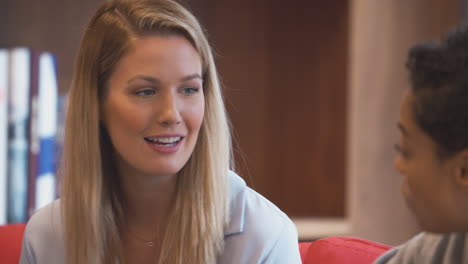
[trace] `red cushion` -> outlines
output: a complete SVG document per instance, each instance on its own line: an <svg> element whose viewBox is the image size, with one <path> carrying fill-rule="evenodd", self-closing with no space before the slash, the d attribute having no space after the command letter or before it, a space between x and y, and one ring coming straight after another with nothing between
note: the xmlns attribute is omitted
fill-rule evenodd
<svg viewBox="0 0 468 264"><path fill-rule="evenodd" d="M352 237L330 237L312 242L305 242L310 245L300 245L303 264L313 263L340 264L362 264L371 263L379 256L392 247L361 239ZM309 247L305 253L305 247Z"/></svg>
<svg viewBox="0 0 468 264"><path fill-rule="evenodd" d="M2 264L18 264L20 255L21 252L22 240L25 227L25 224L9 224L11 225L0 226L0 259Z"/></svg>
<svg viewBox="0 0 468 264"><path fill-rule="evenodd" d="M308 251L312 243L313 242L300 242L299 245L300 253L302 262L305 263L307 262L305 262L307 255Z"/></svg>

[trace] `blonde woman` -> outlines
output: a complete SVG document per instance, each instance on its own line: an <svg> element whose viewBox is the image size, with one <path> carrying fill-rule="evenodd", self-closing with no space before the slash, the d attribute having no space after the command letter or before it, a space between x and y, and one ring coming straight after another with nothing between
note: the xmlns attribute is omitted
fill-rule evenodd
<svg viewBox="0 0 468 264"><path fill-rule="evenodd" d="M209 45L196 18L179 4L169 0L148 1L115 1L104 4L93 17L83 37L77 60L73 85L70 92L62 170L62 198L42 209L31 218L26 228L20 263L56 264L115 263L300 263L296 228L288 217L270 202L246 186L244 181L230 170L231 140L218 77Z"/></svg>

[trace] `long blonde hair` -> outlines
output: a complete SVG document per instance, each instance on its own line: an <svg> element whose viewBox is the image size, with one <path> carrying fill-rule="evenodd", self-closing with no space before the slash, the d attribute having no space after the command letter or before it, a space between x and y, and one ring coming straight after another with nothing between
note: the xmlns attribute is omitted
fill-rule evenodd
<svg viewBox="0 0 468 264"><path fill-rule="evenodd" d="M114 263L117 258L123 262L121 236L122 224L125 220L119 183L114 174L112 163L112 148L109 138L100 123L99 107L103 90L118 61L130 47L132 38L150 35L163 35L178 34L188 39L200 54L203 66L205 106L205 115L194 151L189 160L179 173L175 203L162 242L161 254L156 263L215 263L218 255L223 249L224 230L229 217L227 177L232 156L230 132L217 73L210 47L201 27L195 17L180 5L170 0L110 1L98 9L84 33L77 59L73 83L70 92L65 134L64 153L61 172L62 176L62 194L61 205L66 247L66 264L99 263Z"/></svg>

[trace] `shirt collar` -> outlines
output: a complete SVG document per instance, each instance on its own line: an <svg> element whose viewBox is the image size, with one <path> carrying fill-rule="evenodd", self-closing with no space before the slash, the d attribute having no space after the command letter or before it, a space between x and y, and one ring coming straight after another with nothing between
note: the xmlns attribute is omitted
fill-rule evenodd
<svg viewBox="0 0 468 264"><path fill-rule="evenodd" d="M224 233L225 237L238 234L244 232L245 216L246 192L247 187L245 181L239 176L235 172L230 171L229 176L229 195L230 217L229 223L227 226Z"/></svg>

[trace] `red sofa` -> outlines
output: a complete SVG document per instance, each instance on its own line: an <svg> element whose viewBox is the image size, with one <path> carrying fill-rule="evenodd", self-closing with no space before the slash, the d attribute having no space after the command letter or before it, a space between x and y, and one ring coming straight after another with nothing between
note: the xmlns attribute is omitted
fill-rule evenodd
<svg viewBox="0 0 468 264"><path fill-rule="evenodd" d="M299 242L301 257L304 264L320 263L329 264L370 264L379 256L392 247L359 238L342 236L342 237L337 236L335 237L330 237L311 242Z"/></svg>
<svg viewBox="0 0 468 264"><path fill-rule="evenodd" d="M21 249L22 241L23 234L25 226L24 224L10 224L12 225L0 226L0 263L5 264L18 264Z"/></svg>
<svg viewBox="0 0 468 264"><path fill-rule="evenodd" d="M351 237L330 237L312 242L301 242L299 243L302 260L304 264L317 264L321 263L328 264L362 264L371 263L380 255L391 247L362 239ZM25 226L24 224L16 224L12 225L0 226L0 263L5 264L17 264L19 260L22 238Z"/></svg>

